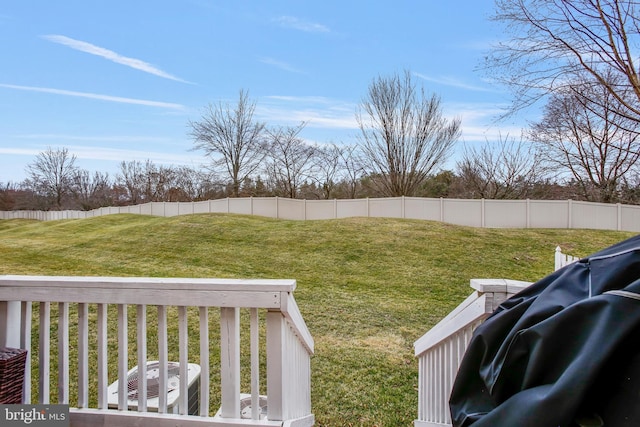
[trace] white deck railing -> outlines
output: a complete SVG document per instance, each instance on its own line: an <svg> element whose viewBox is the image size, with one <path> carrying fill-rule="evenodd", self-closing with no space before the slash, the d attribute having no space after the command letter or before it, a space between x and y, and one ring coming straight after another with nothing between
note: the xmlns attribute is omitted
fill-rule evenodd
<svg viewBox="0 0 640 427"><path fill-rule="evenodd" d="M580 257L570 255L562 253L560 246L557 246L555 252L555 265L553 269L558 270L563 267L572 263L579 261Z"/></svg>
<svg viewBox="0 0 640 427"><path fill-rule="evenodd" d="M314 424L310 398L310 358L314 350L314 343L293 297L295 280L252 280L22 276L0 276L0 346L27 348L30 352L25 373L23 403L70 404L71 426L115 425L162 426L234 426L248 424L255 426L310 426ZM158 360L160 391L166 390L170 355L179 362L179 414L168 414L166 391L159 394L157 412L148 412L146 382L141 380L137 408L131 411L131 401L127 401L127 376L133 362L142 368L150 360ZM188 415L189 386L187 369L194 360L200 365L199 416ZM210 378L215 369L219 369L220 408L210 408L210 394L215 386ZM244 419L241 414L241 382L253 402L251 419ZM109 378L118 380L117 409L109 409ZM261 391L266 391L268 411L266 419L257 411ZM199 339L199 355L190 355L188 341ZM245 323L249 323L247 330L249 343L241 346L240 333ZM260 366L266 362L266 387L260 385ZM108 361L117 358L117 374L108 370ZM38 391L32 389L31 371L37 376ZM219 322L219 337L208 328ZM70 383L70 368L78 379ZM32 332L38 335L38 343L32 343ZM77 396L77 402L69 402L70 396ZM129 343L138 350L129 352ZM219 367L211 361L220 358ZM266 334L266 343L260 340Z"/></svg>
<svg viewBox="0 0 640 427"><path fill-rule="evenodd" d="M448 401L458 368L473 332L504 300L530 285L531 283L504 279L472 279L470 283L474 291L467 299L429 331L414 343L415 354L419 362L418 409L418 419L413 422L416 427L436 427L451 426L451 421Z"/></svg>
<svg viewBox="0 0 640 427"><path fill-rule="evenodd" d="M418 419L413 422L416 427L451 427L451 420L448 401L459 366L474 331L503 301L530 285L530 283L505 279L471 279L471 287L476 290L451 313L414 343L415 353L419 360L419 384ZM555 253L555 271L581 258L562 253L558 246Z"/></svg>

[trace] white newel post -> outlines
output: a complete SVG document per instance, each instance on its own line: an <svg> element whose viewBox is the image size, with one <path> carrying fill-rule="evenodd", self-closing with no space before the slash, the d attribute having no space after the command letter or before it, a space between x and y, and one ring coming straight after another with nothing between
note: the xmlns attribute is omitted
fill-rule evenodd
<svg viewBox="0 0 640 427"><path fill-rule="evenodd" d="M21 314L21 302L17 301L0 301L0 348L7 347L16 348L20 348L20 336Z"/></svg>
<svg viewBox="0 0 640 427"><path fill-rule="evenodd" d="M238 308L232 307L222 307L220 310L221 340L221 416L224 418L238 418L240 415L240 312Z"/></svg>
<svg viewBox="0 0 640 427"><path fill-rule="evenodd" d="M283 420L284 412L283 402L284 383L283 376L286 369L283 353L285 320L279 311L268 311L266 316L267 338L266 336L267 352L267 385L268 407L268 416L269 420Z"/></svg>

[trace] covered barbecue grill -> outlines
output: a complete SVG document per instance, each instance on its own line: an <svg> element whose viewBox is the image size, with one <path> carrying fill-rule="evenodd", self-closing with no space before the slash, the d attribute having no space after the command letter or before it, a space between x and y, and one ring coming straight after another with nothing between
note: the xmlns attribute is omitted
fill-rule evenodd
<svg viewBox="0 0 640 427"><path fill-rule="evenodd" d="M640 236L636 236L569 265L540 280L503 303L475 332L458 371L450 399L453 426L496 427L523 427L608 426L623 427L640 425Z"/></svg>

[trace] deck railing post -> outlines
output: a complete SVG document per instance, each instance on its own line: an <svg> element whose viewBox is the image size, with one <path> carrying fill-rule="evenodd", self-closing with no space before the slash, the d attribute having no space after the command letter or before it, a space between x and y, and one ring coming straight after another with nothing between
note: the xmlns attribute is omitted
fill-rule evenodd
<svg viewBox="0 0 640 427"><path fill-rule="evenodd" d="M221 416L224 418L238 418L240 415L240 323L239 308L222 307L220 310L221 344Z"/></svg>
<svg viewBox="0 0 640 427"><path fill-rule="evenodd" d="M268 407L268 419L276 421L283 420L284 413L283 402L284 380L283 376L287 367L284 364L284 347L285 340L284 335L285 321L283 315L278 311L268 311L266 317L267 337L266 335L267 353L267 385Z"/></svg>
<svg viewBox="0 0 640 427"><path fill-rule="evenodd" d="M21 313L21 303L18 301L0 301L0 348L5 347L20 348L20 335Z"/></svg>

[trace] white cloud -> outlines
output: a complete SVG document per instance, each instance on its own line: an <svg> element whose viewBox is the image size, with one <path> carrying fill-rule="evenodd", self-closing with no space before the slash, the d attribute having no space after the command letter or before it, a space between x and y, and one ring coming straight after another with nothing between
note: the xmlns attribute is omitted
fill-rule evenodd
<svg viewBox="0 0 640 427"><path fill-rule="evenodd" d="M141 143L145 142L158 143L168 142L170 138L162 137L146 136L124 135L110 135L96 136L60 134L20 134L16 135L11 135L10 138L46 140L82 141L101 142L130 143Z"/></svg>
<svg viewBox="0 0 640 427"><path fill-rule="evenodd" d="M141 161L151 160L155 163L171 165L181 164L184 165L201 165L205 163L205 158L201 155L196 154L139 150L118 149L107 147L75 145L65 145L71 155L75 155L80 160L92 160L113 162L130 161L136 160ZM30 148L18 148L0 147L0 154L15 156L25 156L34 157L46 150L49 145L43 144L43 145Z"/></svg>
<svg viewBox="0 0 640 427"><path fill-rule="evenodd" d="M333 105L339 105L339 102L323 96L300 96L278 95L266 96L267 99L292 103L310 104Z"/></svg>
<svg viewBox="0 0 640 427"><path fill-rule="evenodd" d="M443 114L447 117L457 117L461 119L462 136L460 140L466 143L471 142L481 142L498 140L500 136L505 137L507 136L519 138L523 129L526 127L526 120L516 123L507 123L496 120L504 111L503 106L491 103L445 103L443 106Z"/></svg>
<svg viewBox="0 0 640 427"><path fill-rule="evenodd" d="M86 98L112 102L139 105L176 110L184 110L184 106L180 104L163 102L129 98L119 97L92 93L80 92L59 89L40 87L24 86L0 83L0 87L11 89L36 92L46 93L69 96Z"/></svg>
<svg viewBox="0 0 640 427"><path fill-rule="evenodd" d="M0 154L12 155L16 155L35 156L41 152L42 150L37 149L21 148L0 147Z"/></svg>
<svg viewBox="0 0 640 427"><path fill-rule="evenodd" d="M267 57L261 57L263 58L259 58L259 61L265 64L274 66L281 69L285 71L296 73L301 73L303 72L296 68L285 62L279 61L273 58Z"/></svg>
<svg viewBox="0 0 640 427"><path fill-rule="evenodd" d="M163 78L186 83L191 83L187 81L172 75L144 61L134 58L124 56L108 49L97 46L90 43L74 39L61 35L44 35L43 38L49 41L63 45L79 51L102 57L113 62L133 68Z"/></svg>
<svg viewBox="0 0 640 427"><path fill-rule="evenodd" d="M167 164L191 164L204 162L203 156L195 154L184 154L172 152L165 152L142 150L138 150L118 149L106 147L84 146L67 146L70 153L76 155L78 159L110 161L120 162L124 160L129 161L135 160L144 161L148 159L156 163Z"/></svg>
<svg viewBox="0 0 640 427"><path fill-rule="evenodd" d="M282 27L289 28L306 32L317 33L326 33L330 32L330 29L324 25L316 23L305 21L295 17L289 16L282 16L274 20L279 23Z"/></svg>
<svg viewBox="0 0 640 427"><path fill-rule="evenodd" d="M414 73L414 75L426 81L442 85L463 89L475 91L488 92L493 90L485 87L468 84L454 77L447 76L435 77L428 76L420 73Z"/></svg>
<svg viewBox="0 0 640 427"><path fill-rule="evenodd" d="M357 123L355 119L355 105L346 102L318 96L285 96L275 95L268 97L256 107L256 115L262 120L272 123L287 125L297 125L301 122L307 122L307 127L312 128L337 129L357 129Z"/></svg>

